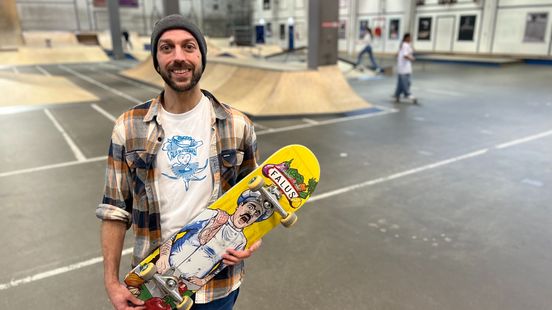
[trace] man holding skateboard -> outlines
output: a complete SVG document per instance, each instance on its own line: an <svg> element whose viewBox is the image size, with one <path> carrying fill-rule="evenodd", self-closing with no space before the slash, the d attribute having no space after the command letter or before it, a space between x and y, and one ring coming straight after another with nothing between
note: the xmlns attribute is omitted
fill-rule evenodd
<svg viewBox="0 0 552 310"><path fill-rule="evenodd" d="M243 230L254 223L268 219L275 212L270 205L263 204L260 192L245 190L238 199L236 209L233 215L221 210L205 210L181 231L179 233L184 233L184 237L177 239L173 244L172 239L167 240L160 249L160 256L156 263L158 273L164 274L171 266L177 269L183 264L189 264L188 272L175 274L186 281L188 289L195 289L204 285L224 266L219 255L224 248L220 249L221 244L239 250L243 250L248 242Z"/></svg>
<svg viewBox="0 0 552 310"><path fill-rule="evenodd" d="M143 302L130 293L119 280L119 268L126 230L132 226L135 238L132 261L134 266L246 175L256 168L258 155L256 137L252 123L244 114L220 102L210 93L200 89L199 82L206 65L207 48L205 39L197 27L179 15L169 15L155 24L151 39L153 65L165 82L164 89L158 97L134 107L119 117L113 129L106 173L106 184L103 199L96 211L96 216L102 220L101 235L104 264L104 281L109 298L116 309L144 309ZM224 264L229 266L196 292L194 309L231 309L236 300L243 272L243 260L247 258L261 245L259 241L246 250L229 250L222 256Z"/></svg>

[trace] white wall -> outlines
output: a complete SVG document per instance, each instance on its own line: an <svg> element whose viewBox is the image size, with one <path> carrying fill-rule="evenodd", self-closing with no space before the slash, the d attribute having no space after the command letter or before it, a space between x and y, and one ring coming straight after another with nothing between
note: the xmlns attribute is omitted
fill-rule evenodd
<svg viewBox="0 0 552 310"><path fill-rule="evenodd" d="M263 8L263 0L255 0L254 9L255 7L254 18L254 23L258 24L261 18L267 23L271 23L272 31L272 36L266 38L266 43L278 45L283 48L287 48L289 43L289 26L288 28L289 19L292 18L294 25L294 45L296 48L306 46L308 41L307 30L307 20L308 0L270 0L270 9L267 10ZM280 38L280 28L283 24L285 32L283 38Z"/></svg>
<svg viewBox="0 0 552 310"><path fill-rule="evenodd" d="M98 7L94 7L91 0L16 0L16 4L18 9L23 30L66 31L104 31L109 29L107 8ZM121 26L132 32L147 34L151 31L152 23L160 17L163 9L161 0L139 0L139 7L135 8L124 7L120 7L120 14ZM181 11L185 7L185 3L190 1L181 1Z"/></svg>
<svg viewBox="0 0 552 310"><path fill-rule="evenodd" d="M499 7L497 13L496 23L492 48L492 53L499 54L547 55L550 55L551 37L552 1L536 0L528 1L503 0L499 2ZM548 18L543 42L524 42L528 13L542 13L548 13Z"/></svg>
<svg viewBox="0 0 552 310"><path fill-rule="evenodd" d="M438 0L426 0L426 4L417 7L416 16L414 22L414 28L412 32L413 38L413 45L417 51L426 52L440 51L437 47L441 45L437 40L440 35L438 27L439 20L443 21L444 18L451 18L455 21L449 35L452 42L451 47L447 52L462 53L477 53L480 42L481 34L482 15L483 9L481 1L476 2L472 0L459 0L454 4L446 5L438 4ZM461 19L462 16L475 16L475 27L473 35L473 40L469 41L463 41L458 39ZM430 40L419 40L418 35L419 31L418 27L420 18L427 18L431 18L431 25Z"/></svg>

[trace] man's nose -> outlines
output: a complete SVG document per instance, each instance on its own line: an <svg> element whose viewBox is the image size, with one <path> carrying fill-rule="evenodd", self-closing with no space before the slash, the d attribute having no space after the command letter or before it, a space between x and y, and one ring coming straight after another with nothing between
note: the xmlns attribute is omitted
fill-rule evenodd
<svg viewBox="0 0 552 310"><path fill-rule="evenodd" d="M175 47L175 52L174 57L175 55L175 60L185 60L187 57L187 55L182 47L178 46Z"/></svg>

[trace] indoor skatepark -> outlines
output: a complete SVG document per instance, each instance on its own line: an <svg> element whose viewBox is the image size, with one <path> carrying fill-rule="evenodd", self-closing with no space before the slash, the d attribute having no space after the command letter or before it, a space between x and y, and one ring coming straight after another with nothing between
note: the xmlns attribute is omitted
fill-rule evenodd
<svg viewBox="0 0 552 310"><path fill-rule="evenodd" d="M262 17L273 25L273 36L261 47L229 47L227 38L212 38L203 87L248 112L255 123L262 160L283 145L296 143L308 146L317 155L321 166L321 181L311 201L298 213L299 221L291 230L280 228L265 237L261 248L246 262L247 272L235 309L548 309L552 302L551 197L552 173L552 107L550 53L552 4L536 1L460 1L451 5L427 0L421 5L405 6L403 1L339 1L339 19L356 26L346 28L336 47L341 58L354 60L362 46L351 46L358 27L365 19L371 26L384 25L381 40L372 42L377 62L387 70L395 68L398 41L389 39L390 20L400 19L400 35L411 25L418 60L413 63L412 90L420 105L392 101L397 75L358 71L341 63L314 72L306 69L306 52L284 53L289 38L280 39L277 24L287 25L288 16L294 16L299 37L297 47L305 46L307 2L295 0L264 10L265 1L252 1L253 21ZM162 86L147 64L148 50L138 47L147 41L152 1L138 1L138 8L120 7L121 21L128 22L128 14L145 11L145 22L131 29L136 56L117 59L110 55L109 30L98 17L95 28L80 24L80 32L96 33L98 45L80 45L73 29L42 19L43 28L28 19L34 5L46 12L53 6L62 12L75 12L73 2L67 5L2 1L17 12L19 22L1 29L20 29L22 39L3 33L0 55L0 86L5 98L0 107L2 152L0 171L2 264L8 268L0 277L0 309L112 309L104 289L99 232L100 221L93 215L102 193L106 155L114 119L127 109L158 94ZM477 16L472 41L457 40L461 16ZM132 233L127 233L120 274L129 267ZM417 40L421 22L431 17L430 40ZM84 25L87 16L104 16L107 8L89 8L92 13L78 15ZM194 1L180 1L180 12L189 17ZM539 36L544 21L544 42L530 41ZM211 7L224 1L205 1L204 7ZM214 32L215 25L204 24L203 28ZM263 100L264 109L250 102ZM442 34L451 25L450 37ZM75 0L77 9L87 6ZM526 22L537 13L535 23Z"/></svg>

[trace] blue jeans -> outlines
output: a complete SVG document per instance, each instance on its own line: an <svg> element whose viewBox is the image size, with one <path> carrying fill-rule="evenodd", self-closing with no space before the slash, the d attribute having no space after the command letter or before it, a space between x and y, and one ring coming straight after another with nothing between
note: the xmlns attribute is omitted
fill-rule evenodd
<svg viewBox="0 0 552 310"><path fill-rule="evenodd" d="M355 65L356 66L360 65L362 62L362 58L364 54L368 54L369 57L372 65L371 69L376 70L374 69L379 69L379 67L377 64L373 55L372 48L370 45L366 45L363 50L359 53L357 61Z"/></svg>
<svg viewBox="0 0 552 310"><path fill-rule="evenodd" d="M232 310L233 307L236 301L239 294L239 288L232 292L227 296L223 298L215 300L205 304L195 304L192 306L191 310Z"/></svg>
<svg viewBox="0 0 552 310"><path fill-rule="evenodd" d="M397 98L399 98L401 94L404 94L405 98L411 95L410 91L411 79L411 74L399 74L398 77L397 85L394 96Z"/></svg>

